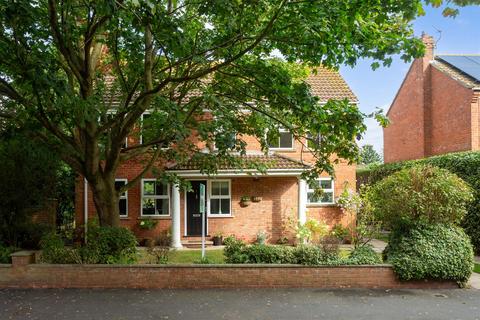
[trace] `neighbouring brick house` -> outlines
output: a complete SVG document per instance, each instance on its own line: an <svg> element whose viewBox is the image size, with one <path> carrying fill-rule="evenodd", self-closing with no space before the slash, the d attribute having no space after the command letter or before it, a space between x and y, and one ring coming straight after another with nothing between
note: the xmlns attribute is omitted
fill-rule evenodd
<svg viewBox="0 0 480 320"><path fill-rule="evenodd" d="M177 248L190 239L194 239L201 235L201 217L199 213L199 195L200 183L206 187L206 229L209 236L221 232L224 236L233 234L248 241L255 241L258 232L266 231L272 244L287 234L285 228L289 217L297 218L302 222L310 218L323 220L332 226L338 223L346 224L348 219L334 201L346 185L355 188L355 167L342 160L335 166L335 179L325 174L317 181L324 191L321 199L315 197L306 182L300 178L301 173L308 168L313 159L311 154L305 153L300 142L295 140L289 132L281 132L278 142L273 143L268 154L261 153L259 142L253 137L242 137L247 144L247 155L243 158L246 168L220 167L217 174L213 177L202 175L194 163L170 169L190 182L193 190L188 192L172 185L163 185L147 173L141 181L122 196L120 200L121 225L132 229L139 239L153 238L163 230L172 229L172 245ZM318 74L309 76L308 81L314 94L320 98L320 103L325 103L329 99L347 99L356 105L357 99L340 75L335 71L319 68ZM76 184L76 225L83 225L86 217L91 218L96 216L92 195L87 183L79 177ZM117 182L122 183L134 178L142 169L143 164L131 160L118 169ZM154 230L144 230L138 227L141 219L156 219L158 222ZM265 175L247 168L250 161L264 164L267 168ZM243 196L255 198L247 207L240 205ZM133 137L129 137L128 144L140 142Z"/></svg>
<svg viewBox="0 0 480 320"><path fill-rule="evenodd" d="M393 162L421 158L453 152L476 150L480 150L480 134L479 130L480 122L480 55L434 55L434 42L431 36L423 34L422 39L426 46L425 57L416 59L412 64L387 114L392 123L384 131L384 162Z"/></svg>

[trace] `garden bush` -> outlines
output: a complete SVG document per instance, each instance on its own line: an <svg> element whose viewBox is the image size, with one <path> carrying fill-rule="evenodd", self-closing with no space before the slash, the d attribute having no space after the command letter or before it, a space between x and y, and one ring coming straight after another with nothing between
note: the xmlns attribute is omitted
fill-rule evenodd
<svg viewBox="0 0 480 320"><path fill-rule="evenodd" d="M229 236L225 241L225 245L224 254L226 263L252 263L275 264L291 264L314 265L334 265L357 264L372 264L372 259L368 260L366 258L360 261L360 252L357 259L353 263L348 259L344 259L340 258L338 250L338 240L336 250L331 243L320 245L301 245L296 247L284 246L260 245L257 244L248 246L242 241Z"/></svg>
<svg viewBox="0 0 480 320"><path fill-rule="evenodd" d="M0 244L0 263L3 264L7 264L11 263L11 259L10 255L16 251L17 249L14 247L8 246L4 246Z"/></svg>
<svg viewBox="0 0 480 320"><path fill-rule="evenodd" d="M353 250L348 259L348 263L350 264L357 265L368 265L381 264L382 262L382 258L374 251L372 246L370 245L365 245L358 247Z"/></svg>
<svg viewBox="0 0 480 320"><path fill-rule="evenodd" d="M471 186L474 192L474 201L467 206L468 212L462 222L462 226L471 239L472 243L476 249L476 252L480 254L480 152L460 152L458 153L452 153L444 155L431 157L424 159L370 166L366 168L357 170L357 181L359 185L364 184L371 185L392 174L402 169L411 167L418 164L436 166L447 170L455 174L461 178Z"/></svg>
<svg viewBox="0 0 480 320"><path fill-rule="evenodd" d="M77 250L71 248L65 247L64 243L60 235L53 232L43 236L40 242L40 245L42 250L41 257L41 261L46 263L59 264L75 264L82 263L82 258Z"/></svg>
<svg viewBox="0 0 480 320"><path fill-rule="evenodd" d="M439 280L454 280L463 285L468 281L473 269L473 249L469 238L461 228L454 226L450 226L439 224L434 225L420 225L408 230L394 232L390 237L390 241L385 251L387 262L392 264L396 273L400 279L405 280L436 279Z"/></svg>
<svg viewBox="0 0 480 320"><path fill-rule="evenodd" d="M455 224L460 223L467 211L467 204L474 199L471 189L462 179L446 170L435 167L419 165L404 169L394 173L374 185L368 190L369 198L373 206L373 211L376 217L388 227L393 228L407 228L412 225L419 224L450 223Z"/></svg>
<svg viewBox="0 0 480 320"><path fill-rule="evenodd" d="M41 239L42 261L48 263L55 263L66 264L79 263L96 264L131 263L135 262L137 258L136 245L136 239L132 232L124 228L110 227L102 227L90 225L87 235L87 242L84 246L73 248L66 247L61 236L56 233L49 233Z"/></svg>
<svg viewBox="0 0 480 320"><path fill-rule="evenodd" d="M118 227L103 227L92 225L88 227L87 238L87 244L81 248L82 256L87 263L98 263L102 264L123 263L132 263L136 261L136 248L137 242L134 234L129 229Z"/></svg>

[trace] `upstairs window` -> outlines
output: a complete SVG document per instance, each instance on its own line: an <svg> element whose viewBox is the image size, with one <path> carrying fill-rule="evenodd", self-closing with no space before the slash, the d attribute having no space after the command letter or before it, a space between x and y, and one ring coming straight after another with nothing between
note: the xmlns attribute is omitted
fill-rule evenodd
<svg viewBox="0 0 480 320"><path fill-rule="evenodd" d="M294 139L293 134L289 131L285 129L281 128L280 127L278 136L275 137L271 139L269 139L268 144L270 149L293 149Z"/></svg>
<svg viewBox="0 0 480 320"><path fill-rule="evenodd" d="M128 215L128 191L125 191L119 195L119 213L120 217L127 217ZM120 190L119 189L127 184L127 179L116 179L115 182L115 186L116 190Z"/></svg>
<svg viewBox="0 0 480 320"><path fill-rule="evenodd" d="M142 208L141 216L167 216L171 213L169 211L170 205L170 195L169 188L168 184L162 182L154 179L144 179L142 182Z"/></svg>
<svg viewBox="0 0 480 320"><path fill-rule="evenodd" d="M307 190L307 203L312 204L334 204L334 182L333 178L329 177L327 178L321 178L317 179L314 183L308 185ZM318 192L320 188L321 192Z"/></svg>

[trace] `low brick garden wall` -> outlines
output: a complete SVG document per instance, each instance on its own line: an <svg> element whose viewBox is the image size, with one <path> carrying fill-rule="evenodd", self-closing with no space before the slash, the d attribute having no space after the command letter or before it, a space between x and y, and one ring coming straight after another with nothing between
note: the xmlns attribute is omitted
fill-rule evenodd
<svg viewBox="0 0 480 320"><path fill-rule="evenodd" d="M148 289L161 288L283 288L287 287L296 288L419 288L423 289L436 288L458 288L455 282L433 281L400 282L396 278L391 265L359 266L341 266L337 267L286 265L110 265L66 265L32 264L32 257L19 256L12 258L12 265L0 265L0 288L144 288Z"/></svg>

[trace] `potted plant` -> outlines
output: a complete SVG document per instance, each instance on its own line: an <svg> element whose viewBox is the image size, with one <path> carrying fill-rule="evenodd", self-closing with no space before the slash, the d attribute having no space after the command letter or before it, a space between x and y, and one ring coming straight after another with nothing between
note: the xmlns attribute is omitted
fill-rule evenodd
<svg viewBox="0 0 480 320"><path fill-rule="evenodd" d="M258 196L252 196L251 199L252 202L260 202L262 201L262 197Z"/></svg>
<svg viewBox="0 0 480 320"><path fill-rule="evenodd" d="M250 204L251 200L250 196L242 196L240 200L240 204L242 207L246 207Z"/></svg>
<svg viewBox="0 0 480 320"><path fill-rule="evenodd" d="M264 245L266 242L268 236L267 232L262 230L257 233L257 237L256 242L257 244Z"/></svg>
<svg viewBox="0 0 480 320"><path fill-rule="evenodd" d="M155 228L158 222L152 219L142 219L139 223L139 225L140 229L147 230L151 230Z"/></svg>
<svg viewBox="0 0 480 320"><path fill-rule="evenodd" d="M212 239L214 247L215 246L219 246L223 244L223 233L220 231L219 231L215 233Z"/></svg>

